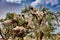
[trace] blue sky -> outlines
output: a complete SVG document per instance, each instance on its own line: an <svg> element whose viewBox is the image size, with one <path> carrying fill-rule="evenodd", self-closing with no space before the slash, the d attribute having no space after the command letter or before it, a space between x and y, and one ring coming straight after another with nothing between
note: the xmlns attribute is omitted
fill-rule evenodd
<svg viewBox="0 0 60 40"><path fill-rule="evenodd" d="M7 12L13 12L20 13L21 9L23 9L25 5L30 5L34 7L40 7L38 6L42 5L49 8L51 11L60 11L60 0L0 0L0 18L4 18Z"/></svg>
<svg viewBox="0 0 60 40"><path fill-rule="evenodd" d="M30 5L34 7L39 7L41 5L45 6L43 7L48 7L51 11L55 12L56 11L60 11L60 0L0 0L0 19L3 18L5 18L6 14L6 13L11 12L13 12L20 13L22 9L23 9L26 4L27 6ZM57 28L58 30L55 31L58 32L60 31L57 31L60 30L60 28Z"/></svg>

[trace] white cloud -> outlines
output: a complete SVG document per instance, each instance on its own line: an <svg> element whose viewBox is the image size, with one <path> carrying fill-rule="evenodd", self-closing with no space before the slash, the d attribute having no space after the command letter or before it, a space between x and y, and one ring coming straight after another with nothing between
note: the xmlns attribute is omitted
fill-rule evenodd
<svg viewBox="0 0 60 40"><path fill-rule="evenodd" d="M37 0L31 3L32 6L37 6L37 5L42 3L42 0Z"/></svg>
<svg viewBox="0 0 60 40"><path fill-rule="evenodd" d="M47 4L51 4L51 6L58 4L58 0L37 0L31 3L32 6L37 6L39 4L44 4L44 2L47 6Z"/></svg>
<svg viewBox="0 0 60 40"><path fill-rule="evenodd" d="M51 6L58 4L58 0L46 0L46 2L45 0L46 4L51 4Z"/></svg>
<svg viewBox="0 0 60 40"><path fill-rule="evenodd" d="M24 0L6 0L6 2L16 3L20 3Z"/></svg>

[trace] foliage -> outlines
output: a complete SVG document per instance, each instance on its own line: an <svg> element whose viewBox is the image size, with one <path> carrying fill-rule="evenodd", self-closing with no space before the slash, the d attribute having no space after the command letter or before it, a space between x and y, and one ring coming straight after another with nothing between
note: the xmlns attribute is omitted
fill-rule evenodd
<svg viewBox="0 0 60 40"><path fill-rule="evenodd" d="M38 15L36 16L36 14L35 13L37 12L37 10L34 11L34 8L33 7L27 7L24 10L23 9L21 13L24 13L24 17L22 16L19 17L19 19L15 21L18 21L18 25L17 26L21 26L22 25L22 26L25 26L25 28L27 28L29 30L30 29L32 32L36 34L35 36L40 36L42 31L45 37L49 37L51 35L51 32L54 30L54 27L53 27L51 22L52 22L52 20L55 20L56 18L55 15L51 15L54 13L50 12L50 10L48 8L45 8L45 7L39 11L40 12L42 11L44 14L43 16L38 16ZM6 30L6 33L5 33L8 37L12 36L14 34L12 33L13 31L12 30L14 28L14 23L12 27L11 25L8 25L8 27L7 28L5 27ZM6 20L9 20L9 19L14 19L14 13L8 13L6 14L6 17L4 21ZM28 22L30 21L31 22L32 20L33 24L30 25L22 25L23 23ZM24 18L27 15L29 18L26 19ZM29 27L32 25L32 28ZM39 18L42 18L42 19L39 19ZM26 21L28 19L28 21ZM32 37L31 35L33 34L30 35ZM45 13L45 12L47 12ZM2 19L1 20L2 21ZM35 27L33 28L33 27ZM7 32L7 31L9 31ZM48 10L49 10L49 11ZM32 11L32 12L31 12ZM16 14L17 15L17 14ZM39 20L38 20L39 19ZM28 27L28 28L27 27Z"/></svg>
<svg viewBox="0 0 60 40"><path fill-rule="evenodd" d="M13 19L14 14L13 16L13 14L15 13L7 13L6 16L6 20L11 19Z"/></svg>

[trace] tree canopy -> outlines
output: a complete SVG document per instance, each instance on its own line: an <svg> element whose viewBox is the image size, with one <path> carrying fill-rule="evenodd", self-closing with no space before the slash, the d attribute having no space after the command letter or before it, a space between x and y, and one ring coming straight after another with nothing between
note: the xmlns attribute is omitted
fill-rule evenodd
<svg viewBox="0 0 60 40"><path fill-rule="evenodd" d="M6 21L8 25L8 21L5 20L9 20L13 22L9 22L9 25L7 26L4 25L5 35L6 36L9 38L11 35L12 37L14 33L13 32L12 34L13 30L11 30L17 26L22 26L28 30L29 30L29 33L28 34L33 32L34 33L35 33L36 38L37 36L37 40L38 40L38 37L40 37L40 40L42 40L43 36L48 37L52 34L50 33L56 28L53 27L52 20L56 20L57 18L49 9L44 7L40 10L35 9L37 8L30 7L26 7L26 8L22 10L21 14L12 13L8 13L7 12L6 17L3 21L3 19L0 20L2 22ZM23 32L23 31L22 30L22 32ZM27 36L27 35L26 34L26 36Z"/></svg>

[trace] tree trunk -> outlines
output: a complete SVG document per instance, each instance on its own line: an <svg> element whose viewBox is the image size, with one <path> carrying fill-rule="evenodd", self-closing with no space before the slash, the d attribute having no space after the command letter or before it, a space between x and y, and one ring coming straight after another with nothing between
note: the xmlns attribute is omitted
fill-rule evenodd
<svg viewBox="0 0 60 40"><path fill-rule="evenodd" d="M24 40L23 36L22 38L21 36L21 40Z"/></svg>
<svg viewBox="0 0 60 40"><path fill-rule="evenodd" d="M36 40L38 40L38 36L37 35Z"/></svg>
<svg viewBox="0 0 60 40"><path fill-rule="evenodd" d="M42 34L40 37L40 40L42 40Z"/></svg>
<svg viewBox="0 0 60 40"><path fill-rule="evenodd" d="M40 35L40 40L44 39L43 38L43 32L41 32Z"/></svg>

